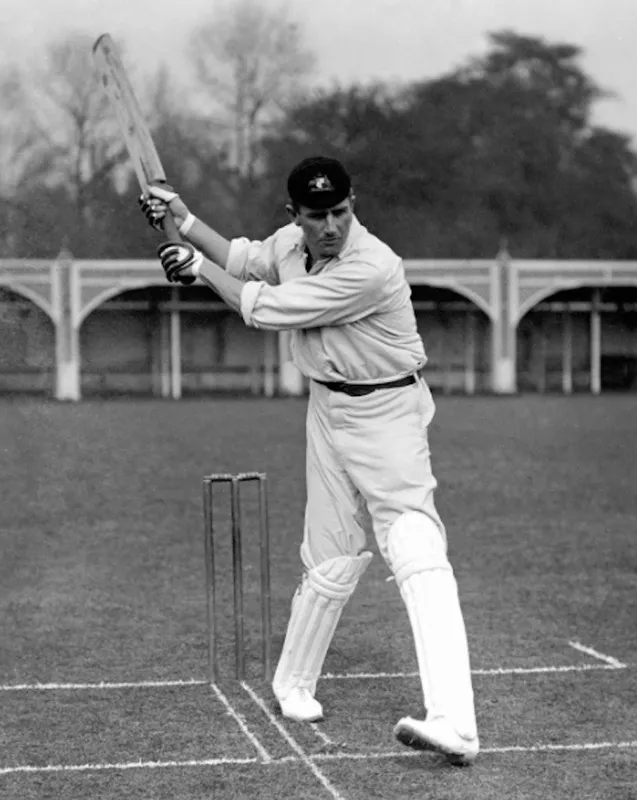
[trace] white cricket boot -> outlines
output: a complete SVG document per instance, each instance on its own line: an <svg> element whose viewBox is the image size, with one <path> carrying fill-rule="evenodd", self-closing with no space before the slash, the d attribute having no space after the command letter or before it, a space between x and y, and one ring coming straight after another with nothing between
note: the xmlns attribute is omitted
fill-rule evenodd
<svg viewBox="0 0 637 800"><path fill-rule="evenodd" d="M403 744L418 750L437 752L445 755L449 762L457 766L466 766L471 764L477 757L479 750L479 743L477 735L470 738L465 738L458 733L451 722L445 717L437 717L418 720L408 716L400 720L393 730L397 739Z"/></svg>
<svg viewBox="0 0 637 800"><path fill-rule="evenodd" d="M402 719L395 728L395 735L402 743L417 749L432 750L445 754L452 764L469 763L477 756L479 748L467 638L458 596L457 583L447 556L445 542L434 521L422 513L408 512L397 519L390 530L387 540L388 559L409 615L415 646L426 711L426 720Z"/></svg>
<svg viewBox="0 0 637 800"><path fill-rule="evenodd" d="M309 689L304 687L293 687L283 699L279 700L282 715L286 718L299 722L315 722L323 719L323 710L321 705L312 695Z"/></svg>
<svg viewBox="0 0 637 800"><path fill-rule="evenodd" d="M314 698L317 683L327 653L343 609L372 558L372 553L365 552L356 557L344 556L331 559L318 565L306 573L293 599L285 640L272 684L274 693L280 705L283 716L299 721L315 721L323 716L321 705Z"/></svg>

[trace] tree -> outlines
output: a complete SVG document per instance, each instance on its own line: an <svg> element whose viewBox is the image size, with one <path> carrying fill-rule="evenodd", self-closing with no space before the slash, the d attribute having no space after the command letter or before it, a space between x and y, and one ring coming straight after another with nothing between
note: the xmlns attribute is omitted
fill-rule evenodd
<svg viewBox="0 0 637 800"><path fill-rule="evenodd" d="M274 177L293 156L328 151L346 160L360 191L360 208L366 222L406 257L493 257L505 237L515 256L531 258L623 258L637 255L636 202L633 187L636 157L627 138L591 123L594 103L605 94L580 67L580 48L504 31L490 36L492 47L485 56L436 79L393 89L378 86L338 88L302 99L291 109L268 145L268 170Z"/></svg>
<svg viewBox="0 0 637 800"><path fill-rule="evenodd" d="M16 193L28 166L30 153L34 145L34 137L26 120L28 116L23 77L16 66L10 65L0 76L0 102L3 112L0 118L0 245L4 256L16 256L18 252L18 239L17 230L23 212L15 200Z"/></svg>
<svg viewBox="0 0 637 800"><path fill-rule="evenodd" d="M361 220L405 257L493 258L505 236L514 256L532 258L637 258L636 198L637 157L628 138L591 122L594 104L604 93L580 67L580 48L505 31L491 34L488 54L436 79L404 85L367 84L337 85L299 93L313 59L303 45L301 32L284 9L269 14L253 0L241 0L223 10L191 39L199 76L198 95L179 86L163 66L139 95L167 173L193 208L229 236L247 233L261 238L285 220L285 177L294 163L306 155L323 153L343 159L353 174ZM0 243L5 255L55 256L64 240L77 257L143 257L153 252L158 238L137 216L134 202L139 191L108 101L95 81L87 38L69 36L47 48L47 69L5 71L0 79L3 114L0 120Z"/></svg>
<svg viewBox="0 0 637 800"><path fill-rule="evenodd" d="M262 203L273 210L271 222L284 220L282 213L286 199L284 181L292 166L303 158L319 154L338 158L346 162L355 184L362 189L362 200L370 221L377 196L385 190L384 201L392 200L388 193L396 190L401 176L396 174L401 158L401 132L393 129L393 124L402 102L402 92L376 82L370 84L336 85L331 88L320 88L306 94L289 107L286 115L263 141L267 169L260 182L263 193Z"/></svg>
<svg viewBox="0 0 637 800"><path fill-rule="evenodd" d="M637 259L637 236L635 232L635 221L637 217L637 196L633 188L637 174L637 156L631 149L628 137L599 127L593 127L574 153L574 160L569 174L570 190L567 194L561 241L561 255L568 258L577 257L583 253L606 259Z"/></svg>
<svg viewBox="0 0 637 800"><path fill-rule="evenodd" d="M234 216L234 174L228 163L226 151L218 146L218 138L211 134L210 120L199 109L188 94L175 81L173 77L163 65L155 73L145 93L148 99L148 118L152 127L153 137L169 180L178 181L178 189L203 218L215 219L215 224L230 235L241 233Z"/></svg>
<svg viewBox="0 0 637 800"><path fill-rule="evenodd" d="M313 68L314 57L304 44L302 31L285 6L271 13L254 0L237 0L239 2L222 6L212 19L197 30L191 38L190 51L202 95L209 108L208 122L211 136L217 141L218 150L234 174L233 186L237 213L247 221L255 210L245 208L262 166L261 140L265 133L282 114L288 102L296 95Z"/></svg>
<svg viewBox="0 0 637 800"><path fill-rule="evenodd" d="M19 88L19 102L16 113L22 130L29 132L20 141L18 174L12 188L10 204L17 214L12 230L23 230L22 240L16 245L16 255L35 253L55 255L64 243L77 255L88 255L100 250L100 217L96 206L107 201L106 195L114 192L113 171L126 158L105 96L95 74L91 57L91 39L81 35L71 35L51 43L44 52L44 62L13 71L12 85Z"/></svg>
<svg viewBox="0 0 637 800"><path fill-rule="evenodd" d="M615 231L614 242L618 245L617 235L634 249L635 237L626 222L635 207L629 192L635 165L629 141L592 124L593 104L607 94L580 67L581 48L505 31L490 35L492 48L484 58L475 60L449 77L465 94L462 117L467 123L466 157L462 159L462 173L471 180L465 191L493 216L498 237L506 237L514 252L529 257L608 257L606 230L612 205ZM597 193L589 193L593 171L596 175ZM601 199L613 196L613 202L604 210ZM424 96L432 91L431 85L423 87ZM580 235L584 225L588 232L584 238Z"/></svg>
<svg viewBox="0 0 637 800"><path fill-rule="evenodd" d="M423 258L444 255L475 255L474 243L465 232L458 238L458 208L464 182L462 162L466 154L468 133L460 123L459 109L466 101L463 87L443 79L424 94L421 86L389 86L377 83L321 90L299 101L289 112L275 136L267 141L268 168L273 194L270 206L274 206L274 191L281 202L281 178L297 159L322 152L340 158L346 163L358 194L358 208L365 223L404 256ZM466 208L468 198L462 197L462 205Z"/></svg>
<svg viewBox="0 0 637 800"><path fill-rule="evenodd" d="M113 170L124 161L126 157L108 100L100 84L91 59L91 39L78 33L51 43L47 51L47 68L39 73L34 89L34 118L48 157L47 182L50 186L63 185L69 194L73 210L73 219L69 219L68 244L77 255L91 253L91 244L99 218L92 210L92 201L102 195L112 177Z"/></svg>

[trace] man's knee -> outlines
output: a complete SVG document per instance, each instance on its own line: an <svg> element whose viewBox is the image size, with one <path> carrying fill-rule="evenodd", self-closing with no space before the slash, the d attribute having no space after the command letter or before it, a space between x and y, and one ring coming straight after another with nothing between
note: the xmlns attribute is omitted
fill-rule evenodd
<svg viewBox="0 0 637 800"><path fill-rule="evenodd" d="M446 541L440 529L430 517L423 513L410 511L399 516L390 527L387 537L387 552L388 564L394 575L399 586L413 574L433 570L452 571L447 555Z"/></svg>
<svg viewBox="0 0 637 800"><path fill-rule="evenodd" d="M305 581L319 596L335 599L347 599L354 591L358 582L370 563L373 554L366 551L357 556L341 556L324 561L306 572Z"/></svg>

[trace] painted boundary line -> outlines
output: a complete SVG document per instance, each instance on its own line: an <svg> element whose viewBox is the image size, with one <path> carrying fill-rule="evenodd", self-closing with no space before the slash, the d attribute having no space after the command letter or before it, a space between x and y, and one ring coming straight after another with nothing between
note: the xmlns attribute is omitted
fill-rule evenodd
<svg viewBox="0 0 637 800"><path fill-rule="evenodd" d="M314 762L321 762L355 760L373 760L395 758L427 757L422 753L414 750L394 751L374 751L358 753L327 753L310 755L303 752L300 747L301 755L272 758L268 763L255 758L217 758L182 761L137 761L129 762L46 765L41 766L21 765L10 767L0 767L0 775L106 771L121 771L137 769L198 768L241 765L270 767L282 765L304 763L313 770L320 771ZM637 749L637 740L613 742L594 742L574 744L560 744L550 743L524 746L515 745L480 749L480 756L490 755L566 752L585 752L620 749ZM336 792L334 799L343 798Z"/></svg>
<svg viewBox="0 0 637 800"><path fill-rule="evenodd" d="M345 796L341 794L298 743L294 738L276 718L268 708L264 701L246 682L242 681L240 685L265 715L269 721L299 758L310 770L334 800L345 800Z"/></svg>
<svg viewBox="0 0 637 800"><path fill-rule="evenodd" d="M79 682L63 682L8 684L0 684L0 692L41 691L74 691L138 689L150 688L197 687L210 685L207 680L197 679L169 680L83 683ZM472 676L495 676L562 673L628 669L632 666L607 656L602 657L609 660L602 663L554 666L472 669ZM419 674L415 672L354 672L350 673L327 673L321 676L320 680L375 680L416 678ZM583 645L574 648L591 655L590 649L582 650Z"/></svg>

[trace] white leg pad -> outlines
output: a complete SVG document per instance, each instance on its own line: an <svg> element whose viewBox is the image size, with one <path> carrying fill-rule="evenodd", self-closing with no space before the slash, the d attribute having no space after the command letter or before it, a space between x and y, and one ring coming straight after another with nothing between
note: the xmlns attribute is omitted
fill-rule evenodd
<svg viewBox="0 0 637 800"><path fill-rule="evenodd" d="M446 554L446 544L436 524L424 514L409 511L397 519L390 529L387 542L390 567L393 571L410 619L428 719L439 716L447 717L461 736L471 738L477 735L468 646L464 622L460 606L456 580Z"/></svg>
<svg viewBox="0 0 637 800"><path fill-rule="evenodd" d="M325 658L343 609L372 558L372 553L366 551L357 557L343 556L322 563L306 573L293 599L290 618L283 647L273 681L273 690L279 700L285 698L293 688L306 688L314 695Z"/></svg>

